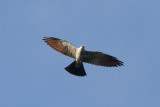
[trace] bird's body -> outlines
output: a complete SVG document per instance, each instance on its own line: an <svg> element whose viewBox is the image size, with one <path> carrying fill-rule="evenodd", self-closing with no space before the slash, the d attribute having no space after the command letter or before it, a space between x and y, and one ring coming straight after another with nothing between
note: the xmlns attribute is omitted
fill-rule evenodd
<svg viewBox="0 0 160 107"><path fill-rule="evenodd" d="M109 67L113 67L122 66L123 64L123 62L118 60L117 58L101 52L91 51L87 51L85 50L83 45L78 48L77 48L68 42L57 38L51 37L44 37L44 39L43 40L50 46L57 51L60 52L65 55L71 57L75 59L75 61L65 68L66 70L67 71L72 74L78 76L85 76L86 74L83 66L83 62L85 62L91 64L103 66Z"/></svg>
<svg viewBox="0 0 160 107"><path fill-rule="evenodd" d="M76 59L75 59L77 63L81 63L82 61L82 54L84 50L84 46L79 47L81 48L77 48L76 53Z"/></svg>

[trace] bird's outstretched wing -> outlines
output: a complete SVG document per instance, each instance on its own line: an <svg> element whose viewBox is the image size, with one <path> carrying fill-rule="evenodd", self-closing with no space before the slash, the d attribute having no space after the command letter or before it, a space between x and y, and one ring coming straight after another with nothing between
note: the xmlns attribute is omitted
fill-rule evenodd
<svg viewBox="0 0 160 107"><path fill-rule="evenodd" d="M123 62L118 60L117 58L100 52L86 51L84 51L83 54L83 59L82 57L83 61L84 62L97 65L110 67L123 66Z"/></svg>
<svg viewBox="0 0 160 107"><path fill-rule="evenodd" d="M77 48L68 42L67 41L52 37L44 37L44 39L43 40L51 47L55 50L67 56L71 57L75 59L76 57L76 52Z"/></svg>

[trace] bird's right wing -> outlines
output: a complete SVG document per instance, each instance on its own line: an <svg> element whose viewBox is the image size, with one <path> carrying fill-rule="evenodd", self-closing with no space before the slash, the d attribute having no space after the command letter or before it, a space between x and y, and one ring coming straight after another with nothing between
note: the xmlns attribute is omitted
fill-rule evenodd
<svg viewBox="0 0 160 107"><path fill-rule="evenodd" d="M44 39L43 40L51 47L55 50L67 56L71 57L75 59L76 57L76 52L77 48L68 42L67 41L52 37L44 37Z"/></svg>
<svg viewBox="0 0 160 107"><path fill-rule="evenodd" d="M105 54L101 52L86 51L84 51L83 54L83 59L82 57L83 61L84 62L96 65L105 66L109 67L122 66L123 64L123 62L117 59L117 58L107 54Z"/></svg>

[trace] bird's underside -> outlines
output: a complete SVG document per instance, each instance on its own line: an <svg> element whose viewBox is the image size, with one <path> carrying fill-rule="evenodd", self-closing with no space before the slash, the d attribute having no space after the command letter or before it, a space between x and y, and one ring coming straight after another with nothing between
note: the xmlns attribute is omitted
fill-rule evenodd
<svg viewBox="0 0 160 107"><path fill-rule="evenodd" d="M72 74L78 76L85 76L86 74L86 73L83 66L83 62L85 62L91 64L102 66L108 67L112 67L123 66L123 62L117 59L117 58L107 54L101 53L103 52L86 51L84 48L84 46L82 46L79 48L77 48L70 43L68 42L67 41L52 37L44 37L44 39L43 40L51 47L55 50L65 55L75 59L75 61L65 68L66 70L67 71Z"/></svg>

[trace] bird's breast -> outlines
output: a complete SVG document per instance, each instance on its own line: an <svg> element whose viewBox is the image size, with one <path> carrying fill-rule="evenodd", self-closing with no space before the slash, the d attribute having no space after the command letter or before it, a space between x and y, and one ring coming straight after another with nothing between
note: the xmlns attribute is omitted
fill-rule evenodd
<svg viewBox="0 0 160 107"><path fill-rule="evenodd" d="M76 52L76 61L77 63L81 63L81 58L82 48L78 48Z"/></svg>

